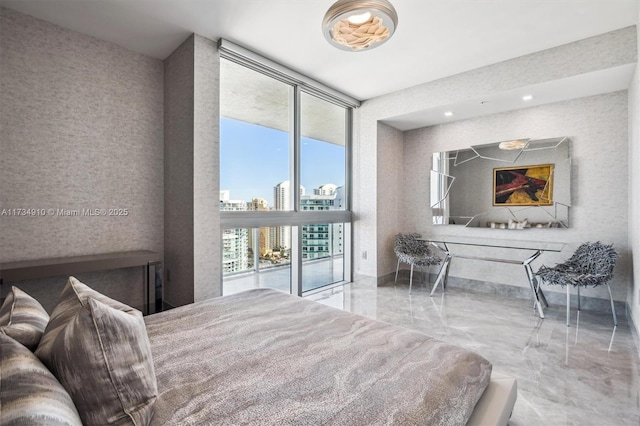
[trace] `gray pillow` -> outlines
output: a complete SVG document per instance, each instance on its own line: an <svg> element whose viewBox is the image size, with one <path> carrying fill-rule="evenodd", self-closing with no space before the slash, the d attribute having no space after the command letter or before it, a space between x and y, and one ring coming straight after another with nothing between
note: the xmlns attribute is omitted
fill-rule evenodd
<svg viewBox="0 0 640 426"><path fill-rule="evenodd" d="M0 392L0 405L1 409L0 424L5 425L56 426L83 426L78 413L68 393L53 375L29 349L7 336L0 334Z"/></svg>
<svg viewBox="0 0 640 426"><path fill-rule="evenodd" d="M149 342L142 314L137 310L126 312L116 309L90 297L85 300L85 304L57 335L52 345L50 354L51 370L67 390L76 406L83 422L89 424L148 425L153 415L153 405L157 397L157 385Z"/></svg>
<svg viewBox="0 0 640 426"><path fill-rule="evenodd" d="M59 333L66 325L86 304L86 298L91 297L104 303L116 309L127 312L138 312L134 308L105 296L82 283L73 277L69 277L68 281L59 298L58 303L52 313L43 335L35 353L46 366L51 369L50 360L50 354L51 346Z"/></svg>
<svg viewBox="0 0 640 426"><path fill-rule="evenodd" d="M11 291L7 296L4 302L0 308L0 332L14 339L32 351L36 349L47 325L49 320L49 315L39 302L13 285Z"/></svg>

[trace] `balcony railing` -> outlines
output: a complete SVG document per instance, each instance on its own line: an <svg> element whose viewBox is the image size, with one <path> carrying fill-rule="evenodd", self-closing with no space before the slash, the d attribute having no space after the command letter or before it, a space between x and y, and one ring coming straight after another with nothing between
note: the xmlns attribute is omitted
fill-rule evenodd
<svg viewBox="0 0 640 426"><path fill-rule="evenodd" d="M241 272L225 273L223 277L223 295L227 295L250 289L268 287L291 293L291 271L290 263L280 265L274 265L266 267L260 265L260 271L250 270ZM340 282L344 280L344 256L340 254L332 257L325 257L318 259L302 260L302 284L303 292L314 290L318 288Z"/></svg>

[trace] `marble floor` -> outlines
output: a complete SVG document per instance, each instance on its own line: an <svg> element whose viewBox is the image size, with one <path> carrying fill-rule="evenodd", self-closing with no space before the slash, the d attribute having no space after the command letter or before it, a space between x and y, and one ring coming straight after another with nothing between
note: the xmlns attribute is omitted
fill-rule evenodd
<svg viewBox="0 0 640 426"><path fill-rule="evenodd" d="M492 362L495 371L515 376L518 383L518 397L509 425L592 425L597 426L640 425L640 367L639 352L623 313L618 313L619 325L614 329L611 313L584 310L578 315L573 309L571 327L566 327L566 311L564 306L550 306L545 312L546 319L542 320L535 315L530 301L475 292L450 286L444 294L438 290L433 298L429 297L429 286L414 286L413 296L409 296L407 281L377 287L374 280L362 280L310 296L313 300L369 317L416 330L439 339L477 352Z"/></svg>

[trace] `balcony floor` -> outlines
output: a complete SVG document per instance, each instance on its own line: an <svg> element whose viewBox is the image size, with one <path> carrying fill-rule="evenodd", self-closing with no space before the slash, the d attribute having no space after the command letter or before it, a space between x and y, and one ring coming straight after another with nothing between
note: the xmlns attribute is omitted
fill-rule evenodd
<svg viewBox="0 0 640 426"><path fill-rule="evenodd" d="M285 266L279 266L261 269L260 273L248 272L225 276L223 280L223 295L227 295L250 289L267 287L276 289L290 293L290 280L291 269L289 265ZM338 282L343 281L344 257L342 255L331 258L303 261L302 274L303 292L319 288L320 287Z"/></svg>

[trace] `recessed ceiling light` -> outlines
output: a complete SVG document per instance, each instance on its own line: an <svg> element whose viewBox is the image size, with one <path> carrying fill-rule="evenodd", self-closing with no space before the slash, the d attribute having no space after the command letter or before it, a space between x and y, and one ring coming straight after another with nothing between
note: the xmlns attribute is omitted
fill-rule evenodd
<svg viewBox="0 0 640 426"><path fill-rule="evenodd" d="M448 111L443 114L447 117L451 117L453 114L453 112L449 111Z"/></svg>
<svg viewBox="0 0 640 426"><path fill-rule="evenodd" d="M525 101L528 101L533 99L533 96L531 95L525 95L521 98Z"/></svg>

